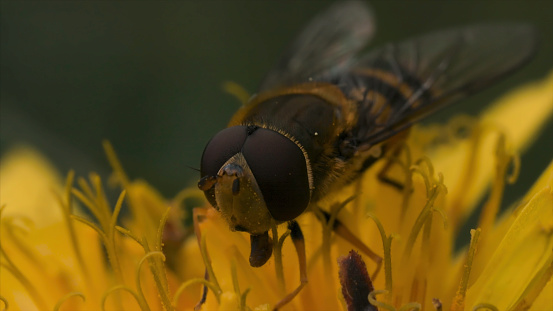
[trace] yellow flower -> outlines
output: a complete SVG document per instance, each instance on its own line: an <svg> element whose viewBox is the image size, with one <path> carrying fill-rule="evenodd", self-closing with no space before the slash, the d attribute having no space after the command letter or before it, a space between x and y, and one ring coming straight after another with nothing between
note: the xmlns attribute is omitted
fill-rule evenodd
<svg viewBox="0 0 553 311"><path fill-rule="evenodd" d="M383 268L374 276L376 264L360 251L374 288L365 301L356 296L356 303L369 301L381 310L471 310L475 309L520 310L553 310L553 161L523 198L498 218L505 182L513 182L519 170L517 154L523 151L553 112L553 77L552 73L547 79L525 87L505 97L476 120L465 117L453 119L448 125L416 127L395 162L391 177L404 183L402 192L377 181L378 163L360 180L317 203L343 223L368 246L383 258ZM129 181L110 146L104 146L115 172L114 180L123 189L115 203L109 201L99 177L95 174L75 180L70 172L63 186L61 179L42 157L28 148L17 149L3 157L0 169L0 235L0 299L7 310L177 310L194 308L201 295L203 284L209 288L203 310L226 310L239 309L268 310L300 284L299 266L295 250L285 226L279 227L273 257L261 268L250 268L248 260L250 243L248 234L232 232L213 208L197 209L195 221L201 234L198 240L184 221L192 220L189 212L202 196L198 189L186 189L171 200L165 200L144 181ZM365 275L363 261L349 250L357 248L331 232L332 223L322 226L315 213L306 213L297 219L303 231L306 245L308 283L284 309L311 310L345 310L355 294L366 295L368 277L351 282L343 292L339 275L349 275L342 270L349 267L356 274ZM491 183L491 190L480 215L477 229L465 233L461 227ZM468 248L456 251L453 243L458 237L471 235ZM523 113L526 120L516 120ZM467 132L465 138L456 132ZM209 278L204 280L206 266Z"/></svg>
<svg viewBox="0 0 553 311"><path fill-rule="evenodd" d="M8 310L99 310L153 310L172 309L172 295L183 279L189 279L203 275L201 267L196 267L192 274L178 274L181 269L166 269L163 260L170 266L198 262L194 259L180 261L181 254L175 249L174 240L186 236L180 223L182 221L174 202L165 201L157 192L142 181L129 182L121 170L117 171L119 180L125 187L114 206L110 206L99 177L92 173L88 180L81 178L77 179L78 188L73 188L73 172L69 173L64 190L59 177L43 158L29 148L18 148L4 157L1 168L1 235L0 298ZM200 290L195 293L181 295L180 304L194 305ZM125 199L131 216L118 218ZM199 253L194 251L194 256L183 255L182 258L199 258ZM185 191L179 200L191 196ZM109 153L117 168L117 163L113 153ZM162 252L162 238L167 245ZM106 145L106 150L111 151L110 145Z"/></svg>

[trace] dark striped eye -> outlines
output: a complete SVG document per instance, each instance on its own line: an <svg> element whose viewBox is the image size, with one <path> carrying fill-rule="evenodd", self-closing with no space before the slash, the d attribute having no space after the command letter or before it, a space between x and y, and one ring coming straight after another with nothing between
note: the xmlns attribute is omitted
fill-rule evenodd
<svg viewBox="0 0 553 311"><path fill-rule="evenodd" d="M292 140L277 132L267 129L259 128L249 135L243 147L242 152L252 172L261 191L266 205L274 219L281 221L291 220L297 217L306 209L310 199L310 192L306 160L300 148Z"/></svg>

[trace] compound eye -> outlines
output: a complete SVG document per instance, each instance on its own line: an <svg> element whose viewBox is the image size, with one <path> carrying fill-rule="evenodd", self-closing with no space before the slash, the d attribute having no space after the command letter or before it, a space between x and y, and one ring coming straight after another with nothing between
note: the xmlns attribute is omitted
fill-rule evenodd
<svg viewBox="0 0 553 311"><path fill-rule="evenodd" d="M227 161L241 150L247 137L246 126L234 126L223 130L216 134L207 144L202 155L200 171L201 171L201 176L216 176L218 172L226 161Z"/></svg>
<svg viewBox="0 0 553 311"><path fill-rule="evenodd" d="M307 208L310 198L310 193L306 161L303 152L292 140L277 132L267 129L259 128L249 136L243 147L242 152L250 168L262 194L266 205L273 218L279 221L287 221L296 218Z"/></svg>
<svg viewBox="0 0 553 311"><path fill-rule="evenodd" d="M202 155L200 170L202 177L211 176L215 177L225 162L229 160L231 157L240 152L247 137L247 126L234 126L225 129L216 134L207 144ZM216 201L214 195L214 188L212 187L211 189L204 191L206 197L211 204L216 207Z"/></svg>

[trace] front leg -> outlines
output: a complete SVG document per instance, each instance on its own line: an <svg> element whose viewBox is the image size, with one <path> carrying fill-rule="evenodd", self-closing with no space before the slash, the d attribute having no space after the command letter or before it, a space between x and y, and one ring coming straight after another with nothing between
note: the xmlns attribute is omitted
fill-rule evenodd
<svg viewBox="0 0 553 311"><path fill-rule="evenodd" d="M349 242L354 246L367 255L370 259L374 261L377 265L375 270L371 276L371 279L374 280L378 274L382 266L383 258L378 255L373 251L355 235L340 221L338 219L334 219L332 226L333 231L341 237ZM319 219L327 223L331 221L331 215L327 212L321 209L319 210L324 217L324 219Z"/></svg>

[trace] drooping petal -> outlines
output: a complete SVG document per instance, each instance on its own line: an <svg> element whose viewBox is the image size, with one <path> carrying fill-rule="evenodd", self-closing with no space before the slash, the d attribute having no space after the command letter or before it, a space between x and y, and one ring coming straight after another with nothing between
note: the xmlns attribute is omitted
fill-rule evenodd
<svg viewBox="0 0 553 311"><path fill-rule="evenodd" d="M518 301L528 287L532 286L531 281L537 277L549 267L553 258L553 193L552 189L553 181L553 161L543 175L549 180L540 190L533 189L533 196L519 208L516 210L508 230L504 235L492 256L487 260L487 265L474 283L469 289L467 295L467 305L475 305L479 303L491 303L501 310L506 310ZM540 181L538 185L545 184Z"/></svg>

